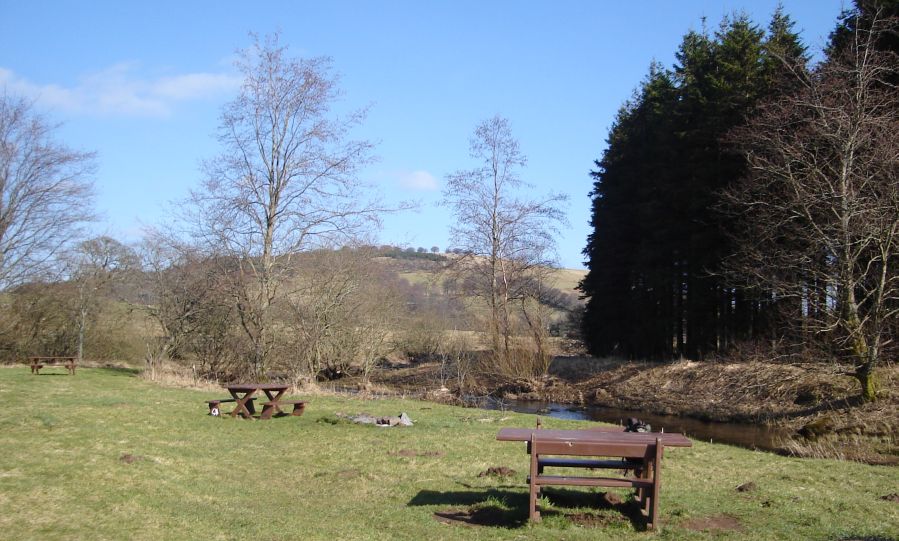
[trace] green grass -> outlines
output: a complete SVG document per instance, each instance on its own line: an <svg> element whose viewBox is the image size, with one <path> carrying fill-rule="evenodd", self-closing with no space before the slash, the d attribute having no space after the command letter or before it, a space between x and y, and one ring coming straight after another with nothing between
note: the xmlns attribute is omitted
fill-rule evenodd
<svg viewBox="0 0 899 541"><path fill-rule="evenodd" d="M533 426L533 416L448 407L409 400L362 401L335 397L312 396L305 415L262 422L210 417L203 401L226 393L162 388L123 370L81 369L77 375L30 375L25 367L0 368L0 539L268 539L708 539L839 539L851 537L899 538L899 505L880 498L899 489L898 469L824 460L801 460L698 442L690 449L673 449L665 454L661 533L646 532L616 509L600 509L590 491L549 490L543 524L526 524L526 457L523 444L494 441L501 426ZM386 429L352 424L337 418L336 412L394 415L406 411L416 422L414 427ZM739 531L695 532L682 527L690 520L722 515L739 520ZM434 513L464 511L493 526L441 524ZM508 479L477 476L491 466L508 466L518 472ZM573 514L591 514L596 526L577 525L568 517ZM576 427L583 423L549 420L550 427ZM751 481L758 486L754 491L738 493L736 486Z"/></svg>

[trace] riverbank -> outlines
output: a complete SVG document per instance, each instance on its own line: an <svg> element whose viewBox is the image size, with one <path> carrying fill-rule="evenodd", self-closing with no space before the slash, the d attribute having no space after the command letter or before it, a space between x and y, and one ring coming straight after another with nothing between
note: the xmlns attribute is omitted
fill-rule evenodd
<svg viewBox="0 0 899 541"><path fill-rule="evenodd" d="M813 363L785 364L753 361L740 363L679 361L668 363L642 363L580 357L558 357L552 362L548 376L534 380L511 380L484 372L471 375L467 392L511 400L520 399L636 410L663 415L676 415L711 421L774 425L786 435L778 452L804 457L835 458L875 464L899 465L899 444L895 436L899 431L899 370L894 366L881 368L879 401L865 404L858 399L858 383L854 378L838 371L837 367ZM381 370L374 382L390 389L418 390L439 387L442 366L437 363L421 363ZM453 400L460 392L449 382L445 382L451 393L431 393L437 400Z"/></svg>

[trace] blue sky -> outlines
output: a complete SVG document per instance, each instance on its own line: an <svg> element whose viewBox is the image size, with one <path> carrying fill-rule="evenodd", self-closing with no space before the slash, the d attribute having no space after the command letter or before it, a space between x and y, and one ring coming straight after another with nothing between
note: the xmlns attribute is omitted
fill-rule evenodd
<svg viewBox="0 0 899 541"><path fill-rule="evenodd" d="M201 181L199 161L213 157L219 148L214 138L221 106L233 96L238 81L231 63L236 50L250 45L249 31L264 34L279 30L294 56L332 56L344 93L338 111L371 106L366 122L354 135L377 142L378 162L364 170L361 178L376 186L385 201L418 200L421 209L387 217L378 236L383 243L445 248L452 217L438 205L445 175L470 166L467 142L477 123L498 113L510 119L514 133L530 162L521 175L539 192L556 191L569 194L567 213L570 224L558 240L560 264L579 269L589 227L590 168L604 150L607 132L619 107L630 97L654 59L670 67L684 32L701 28L703 16L714 30L723 16L741 10L765 27L778 0L582 1L330 1L60 2L0 0L0 86L12 93L34 97L39 110L62 124L57 137L74 148L98 152L97 209L104 219L98 230L126 241L138 239L142 226L160 223L170 203L182 198ZM846 2L840 0L782 0L812 52L818 53Z"/></svg>

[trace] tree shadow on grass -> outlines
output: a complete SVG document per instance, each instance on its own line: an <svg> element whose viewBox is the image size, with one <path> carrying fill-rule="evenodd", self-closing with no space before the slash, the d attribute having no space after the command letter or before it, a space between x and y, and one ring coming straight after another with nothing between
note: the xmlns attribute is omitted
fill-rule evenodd
<svg viewBox="0 0 899 541"><path fill-rule="evenodd" d="M444 523L511 528L520 528L528 523L528 494L519 490L515 491L495 488L465 491L442 491L423 490L410 500L409 506L445 506L449 508L434 513L434 518ZM583 525L602 525L620 521L630 521L636 531L646 530L647 523L639 505L633 498L623 501L615 495L598 492L587 492L555 488L548 490L544 488L541 495L549 499L554 508L540 510L543 518L562 515ZM580 512L565 512L566 509L582 509L586 507L600 511L609 510L613 511L610 517L598 517Z"/></svg>

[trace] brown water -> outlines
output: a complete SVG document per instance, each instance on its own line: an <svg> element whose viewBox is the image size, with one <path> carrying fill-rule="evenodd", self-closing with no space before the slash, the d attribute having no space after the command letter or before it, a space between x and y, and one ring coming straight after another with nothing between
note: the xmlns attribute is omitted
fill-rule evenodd
<svg viewBox="0 0 899 541"><path fill-rule="evenodd" d="M591 406L583 407L540 401L514 401L490 402L478 405L490 409L504 409L522 413L529 413L552 418L575 420L589 420L624 425L627 419L633 417L651 425L653 431L675 432L682 433L695 440L734 445L752 449L775 450L780 446L778 441L784 437L784 432L765 425L701 421L697 419L667 415L656 415L640 411Z"/></svg>

